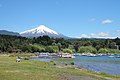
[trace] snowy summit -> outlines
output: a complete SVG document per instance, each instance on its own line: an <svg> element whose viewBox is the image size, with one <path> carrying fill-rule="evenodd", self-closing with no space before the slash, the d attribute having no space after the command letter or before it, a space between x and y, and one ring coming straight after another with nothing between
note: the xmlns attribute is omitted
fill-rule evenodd
<svg viewBox="0 0 120 80"><path fill-rule="evenodd" d="M43 25L41 25L33 29L25 31L20 33L21 36L26 37L37 37L45 35L48 35L50 37L58 38L62 37L66 37L64 36L61 34L60 34L57 32Z"/></svg>
<svg viewBox="0 0 120 80"><path fill-rule="evenodd" d="M58 33L50 29L43 25L40 25L39 27L29 30L19 33L22 34L30 33L35 34L41 34L39 33L43 34L47 33L54 34L58 35Z"/></svg>

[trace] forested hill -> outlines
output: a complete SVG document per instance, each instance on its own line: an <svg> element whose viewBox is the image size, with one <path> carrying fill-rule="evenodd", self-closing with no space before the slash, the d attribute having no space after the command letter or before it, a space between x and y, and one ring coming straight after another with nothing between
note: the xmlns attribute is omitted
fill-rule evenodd
<svg viewBox="0 0 120 80"><path fill-rule="evenodd" d="M16 32L13 32L5 30L0 30L0 34L3 35L11 35L16 36L20 36L20 34Z"/></svg>
<svg viewBox="0 0 120 80"><path fill-rule="evenodd" d="M41 38L41 36L37 38L27 38L19 36L2 35L0 35L0 50L1 54L3 52L15 53L20 52L52 52L50 53L55 52L59 52L59 51L71 53L81 53L85 52L88 53L86 52L97 53L120 53L120 51L117 49L120 49L120 40L119 38L113 39L73 39L65 40L62 38L51 38L47 36L42 36Z"/></svg>

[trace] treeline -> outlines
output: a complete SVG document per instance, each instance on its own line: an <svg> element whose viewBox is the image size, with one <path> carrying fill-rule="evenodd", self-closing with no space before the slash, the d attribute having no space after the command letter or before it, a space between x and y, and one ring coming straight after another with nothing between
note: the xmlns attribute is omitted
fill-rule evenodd
<svg viewBox="0 0 120 80"><path fill-rule="evenodd" d="M120 43L120 39L119 38L113 39L70 39L66 40L62 38L51 38L47 36L42 36L41 38L41 36L37 38L27 38L19 36L2 35L0 35L0 50L1 54L3 52L15 53L22 52L48 52L52 53L54 52L58 52L63 51L61 52L76 53L120 53L120 50L118 50L120 47L119 48Z"/></svg>

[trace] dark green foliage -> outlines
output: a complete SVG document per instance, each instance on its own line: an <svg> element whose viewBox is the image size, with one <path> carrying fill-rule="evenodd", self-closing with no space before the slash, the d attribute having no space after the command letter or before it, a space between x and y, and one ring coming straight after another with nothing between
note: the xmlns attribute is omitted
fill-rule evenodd
<svg viewBox="0 0 120 80"><path fill-rule="evenodd" d="M46 35L44 36L41 37L41 36L37 38L36 39L34 37L35 41L34 39L34 43L38 43L46 46L51 45L52 45L52 41L49 36Z"/></svg>
<svg viewBox="0 0 120 80"><path fill-rule="evenodd" d="M80 46L78 42L75 42L73 45L76 52L80 51L79 50L79 46Z"/></svg>
<svg viewBox="0 0 120 80"><path fill-rule="evenodd" d="M91 46L82 46L81 48L80 46L79 52L82 53L97 53L97 52L96 48L95 48Z"/></svg>
<svg viewBox="0 0 120 80"><path fill-rule="evenodd" d="M100 48L102 49L99 49L98 53L120 53L120 50L114 49L104 48Z"/></svg>
<svg viewBox="0 0 120 80"><path fill-rule="evenodd" d="M54 67L56 64L57 63L53 63Z"/></svg>
<svg viewBox="0 0 120 80"><path fill-rule="evenodd" d="M69 63L72 65L74 65L74 62Z"/></svg>
<svg viewBox="0 0 120 80"><path fill-rule="evenodd" d="M9 53L15 53L28 52L26 53L31 52L29 53L38 52L52 52L50 53L57 52L55 53L60 52L76 53L79 52L88 52L95 53L99 52L99 53L103 52L108 53L113 53L111 52L116 53L120 53L120 51L115 49L118 49L120 49L120 47L117 45L120 45L120 40L119 38L113 39L73 39L65 40L62 38L49 38L51 37L44 35L46 36L41 36L37 38L33 37L35 38L28 38L17 36L4 35L0 35L0 53L8 52ZM108 51L104 49L111 49L113 49ZM118 47L116 48L116 44ZM101 49L102 47L103 49ZM86 48L88 49L85 49Z"/></svg>
<svg viewBox="0 0 120 80"><path fill-rule="evenodd" d="M50 62L55 62L51 60Z"/></svg>
<svg viewBox="0 0 120 80"><path fill-rule="evenodd" d="M73 53L71 49L63 49L63 52L66 53Z"/></svg>
<svg viewBox="0 0 120 80"><path fill-rule="evenodd" d="M69 64L65 63L65 67L66 66Z"/></svg>
<svg viewBox="0 0 120 80"><path fill-rule="evenodd" d="M54 51L53 47L51 46L47 46L45 50L47 51L45 52L48 52L53 53Z"/></svg>
<svg viewBox="0 0 120 80"><path fill-rule="evenodd" d="M29 58L24 58L24 60L29 60Z"/></svg>
<svg viewBox="0 0 120 80"><path fill-rule="evenodd" d="M28 39L24 37L14 36L4 35L0 35L0 51L3 52L10 52L8 53L17 52L15 53L19 52L23 51L24 52L26 51L30 52L30 48L29 44L31 43L30 39Z"/></svg>

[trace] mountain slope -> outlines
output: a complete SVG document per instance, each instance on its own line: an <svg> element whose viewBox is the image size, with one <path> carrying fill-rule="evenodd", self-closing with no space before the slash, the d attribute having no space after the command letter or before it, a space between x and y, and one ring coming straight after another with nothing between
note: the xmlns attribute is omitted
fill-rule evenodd
<svg viewBox="0 0 120 80"><path fill-rule="evenodd" d="M5 35L11 35L16 36L20 36L20 34L18 33L5 30L0 30L0 34Z"/></svg>
<svg viewBox="0 0 120 80"><path fill-rule="evenodd" d="M67 38L67 37L49 28L43 25L41 25L36 28L22 32L20 34L21 36L26 37L37 37L45 35L48 35L50 37L59 38L63 37L61 38Z"/></svg>

